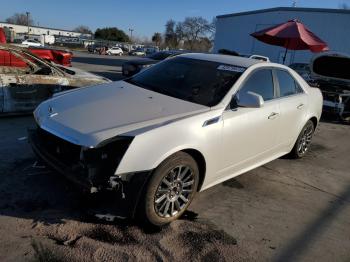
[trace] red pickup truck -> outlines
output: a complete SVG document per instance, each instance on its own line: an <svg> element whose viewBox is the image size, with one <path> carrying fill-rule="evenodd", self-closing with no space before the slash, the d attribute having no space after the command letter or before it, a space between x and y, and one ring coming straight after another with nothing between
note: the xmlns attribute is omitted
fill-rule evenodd
<svg viewBox="0 0 350 262"><path fill-rule="evenodd" d="M48 61L65 66L71 66L71 62L73 54L71 51L52 48L42 47L28 47L28 50L39 57ZM24 67L27 65L23 61L15 57L7 52L0 50L0 65L13 66L20 67ZM0 43L6 44L6 39L5 34L2 28L0 28Z"/></svg>

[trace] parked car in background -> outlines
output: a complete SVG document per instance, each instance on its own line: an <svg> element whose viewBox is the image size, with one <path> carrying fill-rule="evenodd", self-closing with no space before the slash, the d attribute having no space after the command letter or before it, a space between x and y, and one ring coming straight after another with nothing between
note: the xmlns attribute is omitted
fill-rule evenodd
<svg viewBox="0 0 350 262"><path fill-rule="evenodd" d="M270 61L269 57L258 55L251 55L249 58L263 61L267 62L271 62Z"/></svg>
<svg viewBox="0 0 350 262"><path fill-rule="evenodd" d="M106 51L107 56L108 55L119 55L119 56L123 55L123 50L119 47L112 47L110 48Z"/></svg>
<svg viewBox="0 0 350 262"><path fill-rule="evenodd" d="M32 53L26 48L21 48L8 45L0 45L0 114L28 113L33 111L38 104L49 98L55 93L66 90L109 82L111 80L74 68L69 68L51 63L44 59L40 58Z"/></svg>
<svg viewBox="0 0 350 262"><path fill-rule="evenodd" d="M24 41L20 44L24 45L32 47L32 46L35 47L42 47L43 45L39 42L35 40L29 39L28 39Z"/></svg>
<svg viewBox="0 0 350 262"><path fill-rule="evenodd" d="M73 58L73 53L69 50L58 49L54 48L46 47L28 47L29 51L34 54L40 57L41 58L51 62L65 66L71 66L72 56Z"/></svg>
<svg viewBox="0 0 350 262"><path fill-rule="evenodd" d="M54 63L66 66L71 66L71 61L73 54L71 51L67 50L60 49L48 47L44 47L28 46L28 50L34 54L50 62L54 62ZM0 28L0 43L2 44L6 44L7 42L5 34L3 28ZM0 50L0 61L5 59L1 57L3 54ZM20 63L19 59L16 63Z"/></svg>
<svg viewBox="0 0 350 262"><path fill-rule="evenodd" d="M159 52L158 52L143 58L132 60L125 62L122 65L122 74L125 76L131 76L139 72L144 69L153 65L169 57L184 53L181 51L161 51Z"/></svg>
<svg viewBox="0 0 350 262"><path fill-rule="evenodd" d="M270 61L269 57L264 56L260 55L250 54L240 54L236 53L240 56L253 59L260 60L266 62L270 62ZM231 52L233 52L232 50Z"/></svg>
<svg viewBox="0 0 350 262"><path fill-rule="evenodd" d="M143 48L138 48L129 52L129 55L136 56L145 56L146 54Z"/></svg>
<svg viewBox="0 0 350 262"><path fill-rule="evenodd" d="M321 90L324 99L323 104L323 112L335 116L341 121L350 122L350 55L336 52L323 52L313 57L310 65L311 77L311 84L317 86Z"/></svg>
<svg viewBox="0 0 350 262"><path fill-rule="evenodd" d="M105 190L114 191L122 196L122 201L129 206L128 216L136 215L141 219L155 225L164 225L180 217L190 204L197 192L211 187L287 154L294 158L301 158L307 153L322 110L322 96L319 89L310 87L295 71L283 65L234 56L207 54L182 54L168 59L125 80L64 93L44 102L35 110L34 115L38 128L30 132L30 139L34 151L43 161L67 177L94 193Z"/></svg>
<svg viewBox="0 0 350 262"><path fill-rule="evenodd" d="M311 72L310 67L308 63L293 63L288 66L294 70L306 80L309 80Z"/></svg>
<svg viewBox="0 0 350 262"><path fill-rule="evenodd" d="M100 54L104 48L105 50L106 48L106 47L101 45L89 45L88 47L88 51L91 53L98 53Z"/></svg>

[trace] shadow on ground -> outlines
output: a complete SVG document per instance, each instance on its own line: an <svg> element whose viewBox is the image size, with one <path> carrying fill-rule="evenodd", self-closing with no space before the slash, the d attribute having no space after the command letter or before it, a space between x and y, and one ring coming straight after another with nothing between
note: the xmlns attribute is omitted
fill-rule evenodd
<svg viewBox="0 0 350 262"><path fill-rule="evenodd" d="M33 157L13 163L2 176L2 182L0 186L0 215L5 216L28 219L32 221L31 227L34 233L29 238L32 242L32 246L35 252L36 259L40 261L102 261L139 260L149 261L198 260L208 259L221 261L230 260L239 254L236 240L206 221L196 218L196 214L189 212L181 219L163 228L153 228L141 226L128 220L117 220L113 222L107 222L99 220L90 215L96 203L95 198L83 194L57 174L53 173L45 168Z"/></svg>
<svg viewBox="0 0 350 262"><path fill-rule="evenodd" d="M319 216L302 231L302 233L296 236L286 244L274 261L298 261L301 257L305 257L309 248L317 243L318 237L319 239L323 233L324 235L331 225L331 224L342 212L350 203L350 186L348 186L339 196L332 201L330 203L320 216Z"/></svg>

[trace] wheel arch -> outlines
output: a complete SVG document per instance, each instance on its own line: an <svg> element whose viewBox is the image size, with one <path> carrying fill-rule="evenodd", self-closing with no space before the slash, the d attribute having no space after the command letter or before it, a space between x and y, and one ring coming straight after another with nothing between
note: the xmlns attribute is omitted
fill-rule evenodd
<svg viewBox="0 0 350 262"><path fill-rule="evenodd" d="M189 149L185 149L181 150L181 151L186 153L190 155L196 162L198 166L199 172L199 182L198 186L197 191L200 191L202 186L205 179L206 171L206 162L204 157L202 153L199 151L195 149L187 148Z"/></svg>
<svg viewBox="0 0 350 262"><path fill-rule="evenodd" d="M318 122L317 117L313 116L308 120L312 121L312 122L314 126L314 128L315 130L318 124Z"/></svg>

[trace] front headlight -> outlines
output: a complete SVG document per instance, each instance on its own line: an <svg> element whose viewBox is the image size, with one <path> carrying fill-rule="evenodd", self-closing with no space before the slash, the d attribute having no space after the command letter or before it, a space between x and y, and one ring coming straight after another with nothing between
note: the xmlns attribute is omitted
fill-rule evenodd
<svg viewBox="0 0 350 262"><path fill-rule="evenodd" d="M106 167L110 166L113 170L118 166L119 162L125 153L133 139L133 137L116 137L106 141L101 144L96 148L82 147L80 154L80 160L86 164L91 166L102 165Z"/></svg>

